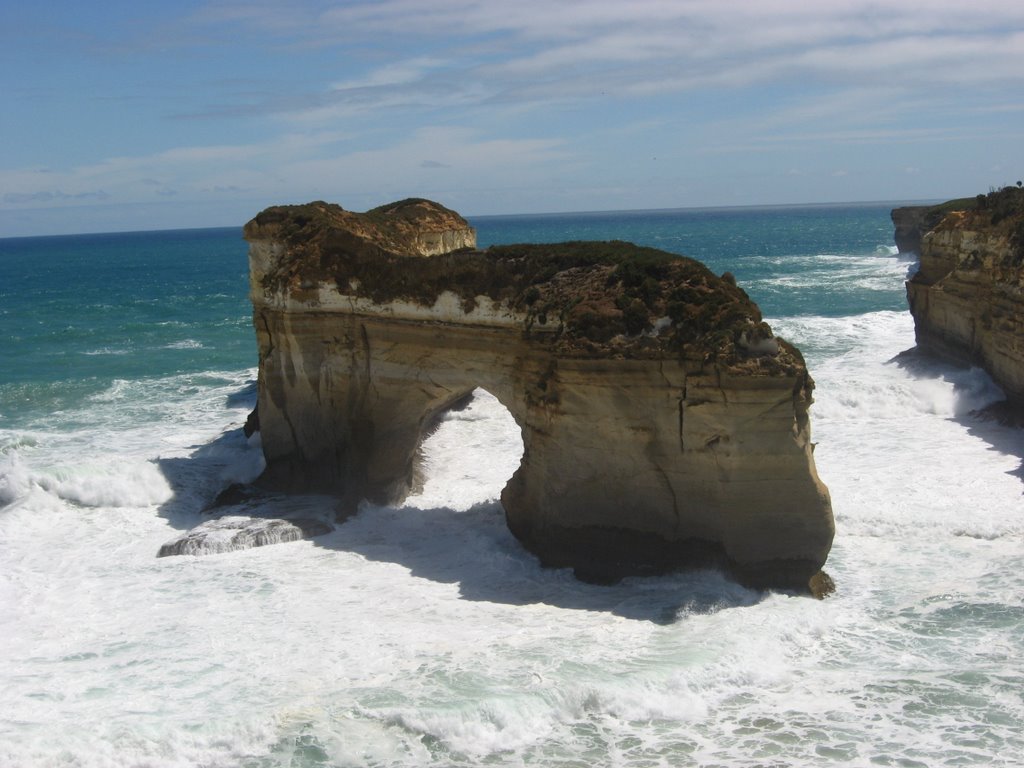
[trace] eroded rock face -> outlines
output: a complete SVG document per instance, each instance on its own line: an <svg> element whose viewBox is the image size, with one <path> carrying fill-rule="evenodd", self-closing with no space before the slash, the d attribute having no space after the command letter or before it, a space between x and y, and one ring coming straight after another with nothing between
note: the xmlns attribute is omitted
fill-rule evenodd
<svg viewBox="0 0 1024 768"><path fill-rule="evenodd" d="M263 482L282 488L338 492L351 510L360 500L399 503L413 483L418 444L433 418L481 386L506 405L523 431L523 462L501 495L510 529L547 564L574 567L584 577L602 579L684 565L725 564L750 583L804 590L825 561L834 533L828 492L815 474L807 413L813 385L798 350L772 335L756 307L733 280L718 278L696 261L620 242L493 247L483 252L472 249L472 230L460 216L433 203L416 199L357 215L323 203L267 209L246 225L259 352L259 422L267 467ZM415 230L394 236L393 216L440 235L440 247L457 249L427 255Z"/></svg>
<svg viewBox="0 0 1024 768"><path fill-rule="evenodd" d="M1008 188L958 202L971 206L965 210L948 210L954 206L946 205L942 214L920 238L920 269L907 284L908 301L914 318L917 343L921 348L985 368L1016 407L1024 406L1024 190Z"/></svg>

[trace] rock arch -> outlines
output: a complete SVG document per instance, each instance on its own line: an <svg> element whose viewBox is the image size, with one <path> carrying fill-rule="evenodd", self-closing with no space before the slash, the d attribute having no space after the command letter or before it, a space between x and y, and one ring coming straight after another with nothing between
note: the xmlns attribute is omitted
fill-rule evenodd
<svg viewBox="0 0 1024 768"><path fill-rule="evenodd" d="M411 503L422 510L445 506L456 513L480 506L493 508L502 490L521 465L524 449L522 428L510 412L492 393L478 386L464 400L460 400L426 426L414 465L414 480L410 489Z"/></svg>
<svg viewBox="0 0 1024 768"><path fill-rule="evenodd" d="M494 394L522 427L525 454L501 496L512 533L547 564L574 567L584 578L607 579L688 564L723 563L750 584L805 589L826 559L834 532L829 497L814 468L807 413L813 385L797 350L773 336L746 293L691 260L618 242L505 247L476 251L473 231L459 215L427 200L408 200L358 215L324 203L270 208L249 222L251 292L260 357L259 416L267 468L262 482L278 487L338 492L351 510L362 499L391 504L403 499L414 479L416 454L425 429L438 414L479 386Z"/></svg>

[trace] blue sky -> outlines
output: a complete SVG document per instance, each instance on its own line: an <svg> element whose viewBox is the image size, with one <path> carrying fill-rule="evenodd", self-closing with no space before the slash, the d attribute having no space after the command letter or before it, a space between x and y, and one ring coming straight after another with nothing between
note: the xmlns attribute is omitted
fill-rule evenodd
<svg viewBox="0 0 1024 768"><path fill-rule="evenodd" d="M81 2L9 0L0 9L0 236L240 225L267 205L325 199L357 211L406 196L429 196L467 215L510 213L943 198L974 194L1024 177L1024 2L1007 1L725 0L438 0L187 2Z"/></svg>

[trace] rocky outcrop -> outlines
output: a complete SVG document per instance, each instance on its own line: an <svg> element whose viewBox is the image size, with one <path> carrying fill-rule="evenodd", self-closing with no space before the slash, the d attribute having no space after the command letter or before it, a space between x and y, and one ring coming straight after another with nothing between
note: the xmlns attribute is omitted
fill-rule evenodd
<svg viewBox="0 0 1024 768"><path fill-rule="evenodd" d="M239 515L226 515L203 522L176 538L162 545L156 556L195 555L217 554L315 537L330 532L334 527L322 520L311 518L270 518Z"/></svg>
<svg viewBox="0 0 1024 768"><path fill-rule="evenodd" d="M460 216L430 201L409 200L357 215L324 203L268 208L245 226L251 261L251 292L259 349L259 425L267 466L262 482L277 487L338 493L349 511L364 498L380 504L398 503L416 482L417 446L438 415L481 386L506 405L522 430L525 455L501 496L509 525L521 542L549 565L574 567L585 578L602 580L685 565L725 564L749 583L806 590L826 559L834 532L828 492L815 474L808 416L813 385L798 350L772 335L756 307L728 274L720 279L696 261L620 242L501 246L475 251L472 230Z"/></svg>
<svg viewBox="0 0 1024 768"><path fill-rule="evenodd" d="M1003 388L1013 406L1024 406L1024 190L1010 186L996 192L931 208L921 217L922 227L929 227L920 237L920 269L907 283L908 300L915 322L917 344L920 348L963 362L979 365ZM899 233L901 220L898 209L892 213Z"/></svg>
<svg viewBox="0 0 1024 768"><path fill-rule="evenodd" d="M163 544L158 551L157 557L217 554L317 537L333 530L331 509L335 506L333 498L324 496L271 494L256 486L235 483L222 490L202 513L207 519Z"/></svg>
<svg viewBox="0 0 1024 768"><path fill-rule="evenodd" d="M942 213L937 213L934 206L905 206L891 210L891 217L895 228L894 235L894 241L900 253L920 254L922 237L942 218Z"/></svg>

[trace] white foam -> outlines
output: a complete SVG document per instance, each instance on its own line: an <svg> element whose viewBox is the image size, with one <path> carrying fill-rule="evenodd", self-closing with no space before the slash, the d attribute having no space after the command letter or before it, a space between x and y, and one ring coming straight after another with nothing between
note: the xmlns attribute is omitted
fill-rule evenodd
<svg viewBox="0 0 1024 768"><path fill-rule="evenodd" d="M446 413L438 427L427 439L423 448L427 481L420 493L407 499L409 505L424 508L444 506L459 510L468 509L474 505L497 499L502 488L518 467L522 456L523 446L519 428L511 414L496 398L485 390L476 389L469 405L463 409Z"/></svg>
<svg viewBox="0 0 1024 768"><path fill-rule="evenodd" d="M21 460L18 451L12 447L0 451L0 509L13 503L27 494L32 486L29 472Z"/></svg>
<svg viewBox="0 0 1024 768"><path fill-rule="evenodd" d="M170 349L201 349L204 345L199 341L192 339L187 339L167 344L165 348Z"/></svg>
<svg viewBox="0 0 1024 768"><path fill-rule="evenodd" d="M93 507L146 507L163 503L171 498L172 491L165 477L153 463L132 461L121 459L56 468L46 473L37 473L32 478L33 483L64 500L81 505Z"/></svg>
<svg viewBox="0 0 1024 768"><path fill-rule="evenodd" d="M814 438L819 443L815 455L819 472L832 491L836 512L847 531L876 536L957 535L985 538L1019 535L1024 529L1018 510L1020 457L1024 455L1023 433L972 417L971 412L1002 398L1002 393L980 369L959 369L915 355L897 357L913 345L913 325L907 313L878 313L853 320L812 318L776 321L773 325L799 345L808 333L827 338L828 350L819 364L811 353L807 359L818 386L812 411ZM993 449L992 441L996 439L1004 450Z"/></svg>
<svg viewBox="0 0 1024 768"><path fill-rule="evenodd" d="M827 602L747 591L711 571L627 581L611 588L580 584L567 571L545 570L511 538L496 498L522 455L520 429L497 401L481 392L466 410L450 413L426 444L429 477L422 493L399 509L364 506L356 517L318 539L205 557L155 558L159 546L199 520L199 512L228 478L250 478L259 470L258 445L238 433L247 412L251 370L116 384L81 409L0 437L0 492L12 500L0 515L0 764L16 766L351 765L742 765L995 764L1021 752L1022 616L1020 433L971 419L969 410L995 395L981 373L889 361L914 342L907 314L882 312L855 318L773 319L775 331L801 345L818 385L812 420L819 472L832 491L838 533L828 566L839 588Z"/></svg>
<svg viewBox="0 0 1024 768"><path fill-rule="evenodd" d="M80 354L87 356L122 356L131 354L133 350L126 348L103 347L92 350L82 351Z"/></svg>

